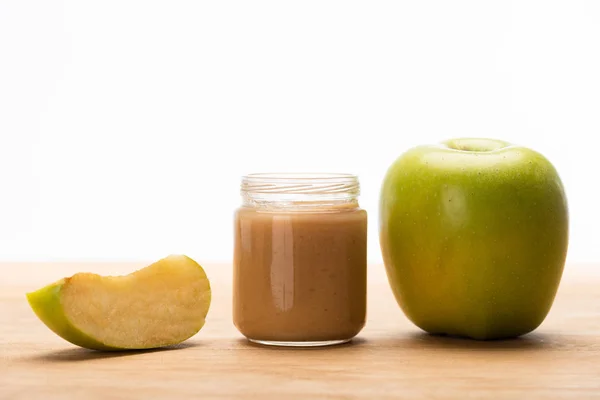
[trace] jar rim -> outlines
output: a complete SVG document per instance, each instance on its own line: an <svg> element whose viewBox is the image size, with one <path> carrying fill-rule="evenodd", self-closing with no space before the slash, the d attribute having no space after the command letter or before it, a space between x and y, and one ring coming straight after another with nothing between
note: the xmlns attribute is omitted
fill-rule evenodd
<svg viewBox="0 0 600 400"><path fill-rule="evenodd" d="M347 201L354 201L360 192L358 176L352 174L336 173L315 173L286 172L282 173L259 173L249 174L242 177L241 190L242 194L263 201L268 201L276 194L280 200L285 196L298 201L313 201L319 197L324 200Z"/></svg>
<svg viewBox="0 0 600 400"><path fill-rule="evenodd" d="M245 175L241 178L244 180L282 181L291 180L299 180L304 181L315 180L319 181L328 180L351 180L353 181L358 179L357 175L346 173L309 172L282 172L280 173L267 172L263 173L253 173Z"/></svg>

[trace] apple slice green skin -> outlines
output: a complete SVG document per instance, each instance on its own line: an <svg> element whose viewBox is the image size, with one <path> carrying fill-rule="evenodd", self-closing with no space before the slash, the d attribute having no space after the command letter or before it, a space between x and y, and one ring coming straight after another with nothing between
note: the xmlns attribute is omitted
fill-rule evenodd
<svg viewBox="0 0 600 400"><path fill-rule="evenodd" d="M172 255L136 272L124 277L102 277L92 274L77 274L69 278L64 278L27 295L28 302L39 319L50 329L59 336L71 343L81 347L95 350L106 351L141 350L167 346L180 343L194 335L204 326L205 318L209 308L211 299L210 284L202 267L189 257L176 255ZM195 271L196 277L201 281L200 285L202 289L199 294L202 298L194 311L195 317L191 328L186 328L184 336L180 332L177 337L169 338L163 338L156 343L150 341L140 344L139 339L135 345L122 345L116 346L108 344L91 336L75 324L69 317L62 300L65 288L84 275L97 279L126 279L134 275L146 272L146 280L148 276L147 272L154 267L154 271L169 272L169 269L186 268ZM144 305L149 308L153 306L150 299L150 304ZM156 325L164 323L164 321L158 321Z"/></svg>
<svg viewBox="0 0 600 400"><path fill-rule="evenodd" d="M95 350L108 351L116 351L124 349L108 346L92 338L77 328L67 319L60 300L60 293L63 286L69 278L64 278L56 282L34 292L26 294L28 301L33 310L40 320L50 329L59 336L73 344L82 347Z"/></svg>

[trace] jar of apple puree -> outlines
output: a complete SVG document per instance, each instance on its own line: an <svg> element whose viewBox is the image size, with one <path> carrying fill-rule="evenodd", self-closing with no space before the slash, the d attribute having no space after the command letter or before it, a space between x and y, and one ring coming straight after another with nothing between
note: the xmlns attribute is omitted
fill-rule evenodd
<svg viewBox="0 0 600 400"><path fill-rule="evenodd" d="M338 344L350 341L364 327L366 315L367 213L358 206L359 184L357 176L345 174L252 174L242 178L241 190L243 204L235 213L233 312L234 325L251 341L267 345L292 346L321 346Z"/></svg>

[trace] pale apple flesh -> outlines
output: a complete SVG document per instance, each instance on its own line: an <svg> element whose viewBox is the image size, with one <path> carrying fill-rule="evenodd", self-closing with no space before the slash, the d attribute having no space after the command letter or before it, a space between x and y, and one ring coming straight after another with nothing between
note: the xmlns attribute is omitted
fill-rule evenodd
<svg viewBox="0 0 600 400"><path fill-rule="evenodd" d="M36 315L53 331L66 340L81 347L100 350L148 349L178 344L194 335L203 327L211 303L211 291L208 279L201 266L187 256L170 256L126 276L106 277L89 273L79 273L69 278L65 278L27 295L28 300Z"/></svg>

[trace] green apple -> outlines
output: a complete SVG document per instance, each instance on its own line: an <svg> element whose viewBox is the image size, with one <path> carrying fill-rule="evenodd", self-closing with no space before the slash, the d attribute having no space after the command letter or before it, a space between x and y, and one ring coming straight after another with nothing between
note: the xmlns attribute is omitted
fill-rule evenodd
<svg viewBox="0 0 600 400"><path fill-rule="evenodd" d="M36 314L52 331L69 342L82 347L99 350L123 350L155 348L179 343L191 337L203 327L211 300L210 282L201 266L187 256L171 255L127 276L105 277L89 273L79 273L69 278L62 279L37 291L27 294L28 301Z"/></svg>
<svg viewBox="0 0 600 400"><path fill-rule="evenodd" d="M384 180L380 196L380 243L389 283L402 310L413 323L427 332L482 339L510 338L525 334L537 328L550 310L562 276L568 245L568 207L563 185L553 165L542 155L530 149L498 140L465 138L450 140L441 144L415 147L398 158L389 169Z"/></svg>

